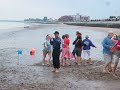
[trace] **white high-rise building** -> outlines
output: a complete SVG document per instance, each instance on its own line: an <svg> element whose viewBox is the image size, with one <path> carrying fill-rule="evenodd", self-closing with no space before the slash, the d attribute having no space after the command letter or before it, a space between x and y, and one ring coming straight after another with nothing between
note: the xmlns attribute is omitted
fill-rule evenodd
<svg viewBox="0 0 120 90"><path fill-rule="evenodd" d="M90 17L88 16L83 16L78 13L76 15L72 15L74 23L75 22L79 22L90 21Z"/></svg>

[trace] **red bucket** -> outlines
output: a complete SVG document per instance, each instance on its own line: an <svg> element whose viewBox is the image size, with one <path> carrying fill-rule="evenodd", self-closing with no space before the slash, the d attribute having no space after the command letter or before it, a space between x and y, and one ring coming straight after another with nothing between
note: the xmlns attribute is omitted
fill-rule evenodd
<svg viewBox="0 0 120 90"><path fill-rule="evenodd" d="M30 51L30 54L31 56L35 56L35 53L36 51L33 47Z"/></svg>

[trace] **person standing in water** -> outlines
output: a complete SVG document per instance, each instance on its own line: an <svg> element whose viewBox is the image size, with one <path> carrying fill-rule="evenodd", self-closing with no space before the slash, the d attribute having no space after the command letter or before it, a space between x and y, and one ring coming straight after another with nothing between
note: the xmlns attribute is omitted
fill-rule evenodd
<svg viewBox="0 0 120 90"><path fill-rule="evenodd" d="M50 65L51 55L51 49L50 38L51 38L49 34L46 36L46 41L44 43L43 56L43 63L42 64L43 66L46 65L46 63L45 59L48 53L49 58L47 64L47 65Z"/></svg>
<svg viewBox="0 0 120 90"><path fill-rule="evenodd" d="M83 41L83 50L85 62L84 66L85 65L87 65L87 60L89 60L89 64L92 65L92 63L90 53L91 46L96 48L96 46L90 41L92 40L90 40L88 35L86 35L85 39Z"/></svg>
<svg viewBox="0 0 120 90"><path fill-rule="evenodd" d="M75 63L77 63L76 59L76 55L75 46L72 52L73 55L75 59ZM82 34L78 31L76 31L76 37L81 36L81 41L82 39Z"/></svg>
<svg viewBox="0 0 120 90"><path fill-rule="evenodd" d="M62 66L69 65L70 65L67 61L67 59L71 59L74 58L74 57L70 51L70 46L69 48L70 42L69 36L70 35L66 34L64 39L64 43L61 54L62 62Z"/></svg>
<svg viewBox="0 0 120 90"><path fill-rule="evenodd" d="M103 71L103 72L108 73L110 73L112 70L111 63L112 65L113 57L113 53L110 51L113 46L115 45L113 41L110 39L112 38L114 34L113 31L109 31L108 34L108 36L104 38L103 43L102 41L103 51L104 59L106 63L104 68Z"/></svg>
<svg viewBox="0 0 120 90"><path fill-rule="evenodd" d="M111 40L116 44L111 48L111 52L114 52L113 61L113 65L112 74L114 77L118 77L117 73L116 72L117 67L119 62L120 56L120 35L117 36L117 39L115 34Z"/></svg>
<svg viewBox="0 0 120 90"><path fill-rule="evenodd" d="M60 56L61 42L61 38L59 36L59 32L57 31L54 33L55 37L56 38L51 38L50 42L53 47L53 51L52 55L53 59L53 65L54 69L53 72L59 72L60 66L60 59L59 61Z"/></svg>
<svg viewBox="0 0 120 90"><path fill-rule="evenodd" d="M75 53L77 57L75 59L77 60L75 60L78 65L81 65L81 59L82 47L82 39L80 35L78 35L77 38L73 43L74 46L75 44Z"/></svg>

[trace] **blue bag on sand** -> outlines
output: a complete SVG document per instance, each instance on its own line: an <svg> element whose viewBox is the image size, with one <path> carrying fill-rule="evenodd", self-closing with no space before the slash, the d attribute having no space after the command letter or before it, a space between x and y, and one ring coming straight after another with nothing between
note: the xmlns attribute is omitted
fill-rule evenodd
<svg viewBox="0 0 120 90"><path fill-rule="evenodd" d="M22 55L22 50L18 50L17 53L18 51L18 55Z"/></svg>

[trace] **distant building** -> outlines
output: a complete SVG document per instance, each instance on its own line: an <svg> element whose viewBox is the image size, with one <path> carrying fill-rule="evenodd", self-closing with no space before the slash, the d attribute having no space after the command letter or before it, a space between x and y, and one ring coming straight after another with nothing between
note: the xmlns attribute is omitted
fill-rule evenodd
<svg viewBox="0 0 120 90"><path fill-rule="evenodd" d="M90 16L83 16L78 13L76 15L72 15L74 23L75 22L81 22L86 21L90 21Z"/></svg>
<svg viewBox="0 0 120 90"><path fill-rule="evenodd" d="M116 18L120 20L120 16L119 16Z"/></svg>
<svg viewBox="0 0 120 90"><path fill-rule="evenodd" d="M69 15L70 16L66 15L65 16L61 16L58 20L60 22L73 22L73 17Z"/></svg>
<svg viewBox="0 0 120 90"><path fill-rule="evenodd" d="M45 17L44 16L43 21L47 21L48 19L49 18Z"/></svg>
<svg viewBox="0 0 120 90"><path fill-rule="evenodd" d="M51 18L48 19L49 22L53 22L54 20Z"/></svg>
<svg viewBox="0 0 120 90"><path fill-rule="evenodd" d="M81 21L90 21L90 16L81 16Z"/></svg>

